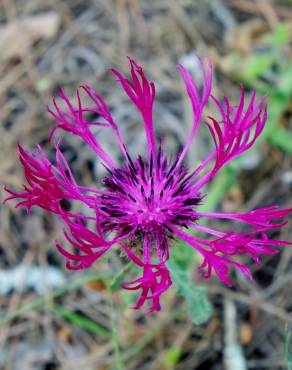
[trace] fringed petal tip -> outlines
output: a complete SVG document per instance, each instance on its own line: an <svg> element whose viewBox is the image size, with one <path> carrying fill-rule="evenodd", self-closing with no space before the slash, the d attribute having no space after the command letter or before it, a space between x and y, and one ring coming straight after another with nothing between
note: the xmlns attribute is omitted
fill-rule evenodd
<svg viewBox="0 0 292 370"><path fill-rule="evenodd" d="M208 253L204 258L203 262L201 264L198 268L198 272L200 276L206 279L210 278L213 270L217 277L227 286L232 288L233 284L229 276L231 272L230 267L234 267L240 272L249 280L253 280L252 274L249 268L244 265L234 261L227 257L214 255L216 253ZM204 271L205 268L208 271Z"/></svg>
<svg viewBox="0 0 292 370"><path fill-rule="evenodd" d="M155 265L153 268L153 265L149 266L150 265L145 264L143 270L143 275L139 278L129 282L123 283L122 287L127 290L137 290L141 289L140 295L136 304L132 309L138 309L142 307L147 301L152 303L148 310L146 314L151 314L152 312L156 312L161 309L160 302L160 296L171 286L172 282L169 271L165 265Z"/></svg>

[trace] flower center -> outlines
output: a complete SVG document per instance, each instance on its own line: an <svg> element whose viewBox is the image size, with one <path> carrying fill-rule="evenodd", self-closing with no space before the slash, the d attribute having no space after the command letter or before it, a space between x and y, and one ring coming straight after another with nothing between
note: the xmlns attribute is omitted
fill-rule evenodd
<svg viewBox="0 0 292 370"><path fill-rule="evenodd" d="M152 157L149 162L144 162L140 156L134 163L128 156L128 164L118 169L110 171L110 176L105 177L103 181L106 191L102 196L103 226L104 231L114 230L120 235L125 235L125 233L139 233L143 232L152 233L158 230L167 232L171 231L171 225L182 226L187 227L198 219L195 208L201 202L202 196L198 193L192 192L192 176L189 176L184 166L169 166L166 158L160 152L158 158L157 164L154 165Z"/></svg>

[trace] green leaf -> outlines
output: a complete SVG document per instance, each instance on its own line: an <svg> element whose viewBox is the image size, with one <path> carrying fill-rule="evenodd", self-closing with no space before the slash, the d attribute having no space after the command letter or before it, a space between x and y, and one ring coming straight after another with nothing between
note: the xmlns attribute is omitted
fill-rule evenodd
<svg viewBox="0 0 292 370"><path fill-rule="evenodd" d="M272 35L271 34L269 38L270 40L272 45L273 45L280 48L283 47L289 43L289 38L290 32L289 27L287 23L280 23L276 28Z"/></svg>
<svg viewBox="0 0 292 370"><path fill-rule="evenodd" d="M166 351L166 352L164 355L162 360L163 364L166 369L173 369L177 363L181 355L181 349L176 347L173 347Z"/></svg>
<svg viewBox="0 0 292 370"><path fill-rule="evenodd" d="M182 240L178 240L175 244L172 253L172 257L182 270L187 270L191 263L195 261L198 254L194 249L190 247L187 243Z"/></svg>
<svg viewBox="0 0 292 370"><path fill-rule="evenodd" d="M291 98L292 92L292 64L290 60L289 63L283 66L282 67L281 71L277 79L277 90L278 92L283 94L284 96L284 101L289 104L290 102L289 98Z"/></svg>
<svg viewBox="0 0 292 370"><path fill-rule="evenodd" d="M268 139L274 145L280 147L280 148L288 153L292 154L292 133L283 128L279 126L278 125L277 130L274 131L273 135L270 135Z"/></svg>
<svg viewBox="0 0 292 370"><path fill-rule="evenodd" d="M274 56L271 54L254 54L249 57L247 61L243 66L243 70L240 74L240 77L244 79L247 82L251 82L255 79L262 75L262 74L268 70L268 69L272 64L274 60Z"/></svg>
<svg viewBox="0 0 292 370"><path fill-rule="evenodd" d="M105 336L109 335L109 331L103 327L97 324L91 320L77 313L71 311L62 307L54 305L52 309L55 314L63 317L74 325L76 325L94 334L101 336Z"/></svg>
<svg viewBox="0 0 292 370"><path fill-rule="evenodd" d="M185 269L172 258L172 259L168 261L167 265L170 271L172 279L177 289L179 294L183 296L186 300L188 305L189 313L191 320L196 324L201 324L207 321L211 317L213 310L206 293L206 290L202 287L195 286L187 270Z"/></svg>

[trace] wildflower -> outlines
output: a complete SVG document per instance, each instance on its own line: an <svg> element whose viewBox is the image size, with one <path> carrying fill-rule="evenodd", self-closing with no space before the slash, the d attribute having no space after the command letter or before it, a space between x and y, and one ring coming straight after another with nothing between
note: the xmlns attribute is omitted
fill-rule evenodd
<svg viewBox="0 0 292 370"><path fill-rule="evenodd" d="M152 115L155 96L155 84L148 81L143 70L133 59L129 59L131 72L131 80L116 70L112 70L125 92L135 105L141 115L147 139L147 158L132 159L122 138L119 128L102 98L89 85L83 85L77 92L77 104L72 103L62 90L53 101L54 109L48 111L58 123L52 132L51 137L60 129L81 137L97 155L108 170L108 174L102 181L102 185L99 189L78 185L60 148L59 141L55 141L56 153L56 164L52 164L38 145L36 154L28 152L19 144L19 158L28 184L19 193L6 189L10 194L9 199L21 199L17 206L25 207L28 213L32 206L38 206L59 216L65 224L64 236L78 253L69 252L57 241L57 248L66 259L68 269L77 270L89 267L117 243L124 252L142 271L142 276L123 285L125 289L141 291L135 308L140 308L147 301L151 302L150 311L160 311L160 297L172 283L166 263L170 256L172 239L181 239L197 251L203 259L199 269L204 277L209 278L213 271L226 285L231 285L229 274L233 267L251 279L251 273L248 267L238 262L236 256L246 254L259 264L260 255L277 253L276 247L292 244L286 241L270 239L267 231L281 228L284 224L283 219L290 213L291 209L280 210L276 205L238 214L207 213L197 210L204 198L203 187L212 180L221 168L247 150L254 144L264 128L267 117L267 107L264 103L265 97L257 99L255 90L248 100L242 87L239 104L233 107L226 97L223 104L211 95L212 77L212 66L210 61L202 61L202 88L201 92L190 74L182 65L178 67L184 82L193 111L193 123L185 145L175 161L169 161L161 146L156 144ZM193 171L189 171L184 164L185 157L201 124L206 125L214 142L214 149L204 161ZM91 131L92 126L111 128L124 157L124 164L117 166ZM246 224L249 228L244 232L234 229L230 232L220 231L200 224L204 217L212 219L226 219ZM64 200L81 202L91 210L89 215L75 213L64 207ZM202 113L211 98L218 110L218 118L211 117L203 124ZM91 103L84 105L80 94L82 89ZM97 118L94 122L87 119L89 113L94 113ZM188 233L187 228L199 233ZM88 226L94 222L94 229Z"/></svg>

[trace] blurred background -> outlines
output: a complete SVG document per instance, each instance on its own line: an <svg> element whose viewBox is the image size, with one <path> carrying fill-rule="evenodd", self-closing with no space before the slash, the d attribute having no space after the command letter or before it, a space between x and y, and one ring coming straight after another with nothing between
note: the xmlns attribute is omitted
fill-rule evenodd
<svg viewBox="0 0 292 370"><path fill-rule="evenodd" d="M214 94L220 98L227 94L233 103L237 102L242 82L250 92L255 87L261 95L268 93L269 117L266 129L257 145L242 158L222 171L210 186L204 204L205 209L237 212L275 203L283 207L292 207L292 0L114 0L0 0L0 182L18 190L24 180L16 151L18 141L31 150L39 142L50 158L54 159L54 151L48 139L53 123L47 113L52 97L62 86L71 98L81 82L88 82L102 94L119 124L132 156L146 149L143 129L137 113L119 87L110 71L111 66L127 72L127 55L133 56L156 83L157 95L155 110L156 134L163 138L167 153L173 156L182 148L192 121L191 110L175 64L183 63L200 79L200 69L196 56L207 54L214 62ZM287 248L277 255L263 258L261 266L252 266L255 279L252 283L234 274L234 289L225 288L216 278L209 281L199 280L194 272L198 262L183 245L176 249L176 258L187 267L178 274L183 281L183 290L179 277L162 299L162 312L149 316L145 315L146 309L137 311L128 308L135 303L135 294L119 290L120 281L128 280L128 270L118 253L113 253L88 271L70 272L65 270L63 258L55 250L55 239L62 239L62 225L54 216L33 208L29 217L11 202L1 207L0 222L0 368L4 370L174 370L201 370L292 369L291 326L292 295L291 248ZM78 181L96 187L105 169L79 138L64 134L62 149ZM192 167L208 154L212 144L203 129L187 157ZM119 152L112 136L102 130L96 133L115 159L119 160ZM291 240L292 232L289 225L274 237ZM1 186L1 201L6 196Z"/></svg>

